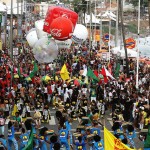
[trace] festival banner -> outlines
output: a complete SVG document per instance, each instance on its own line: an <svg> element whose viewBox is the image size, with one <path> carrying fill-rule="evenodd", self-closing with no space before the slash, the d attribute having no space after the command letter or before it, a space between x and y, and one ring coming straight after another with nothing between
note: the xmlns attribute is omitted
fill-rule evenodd
<svg viewBox="0 0 150 150"><path fill-rule="evenodd" d="M105 150L134 150L130 148L124 144L111 133L110 134L109 130L107 130L104 126L104 144Z"/></svg>

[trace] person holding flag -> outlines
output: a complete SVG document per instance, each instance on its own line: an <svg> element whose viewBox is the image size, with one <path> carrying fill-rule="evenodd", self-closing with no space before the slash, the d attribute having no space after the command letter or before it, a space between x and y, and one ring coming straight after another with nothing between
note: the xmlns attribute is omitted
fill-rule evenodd
<svg viewBox="0 0 150 150"><path fill-rule="evenodd" d="M10 121L9 120L8 127L8 150L12 150L13 149L11 148L13 143L15 150L18 150L18 144L15 138L15 131L13 123Z"/></svg>
<svg viewBox="0 0 150 150"><path fill-rule="evenodd" d="M29 138L29 134L25 133L25 129L23 127L22 129L22 133L19 137L20 141L21 141L20 148L19 150L23 150L23 149L28 143Z"/></svg>

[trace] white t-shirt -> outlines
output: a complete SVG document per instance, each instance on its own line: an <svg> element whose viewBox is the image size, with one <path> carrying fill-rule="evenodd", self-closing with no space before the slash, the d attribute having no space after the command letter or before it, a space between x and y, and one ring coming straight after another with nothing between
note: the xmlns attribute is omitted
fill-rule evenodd
<svg viewBox="0 0 150 150"><path fill-rule="evenodd" d="M18 88L19 90L22 86L22 84L18 84Z"/></svg>
<svg viewBox="0 0 150 150"><path fill-rule="evenodd" d="M58 92L58 95L61 95L61 87L59 87L57 88Z"/></svg>
<svg viewBox="0 0 150 150"><path fill-rule="evenodd" d="M55 84L52 84L51 87L53 93L55 89Z"/></svg>
<svg viewBox="0 0 150 150"><path fill-rule="evenodd" d="M81 90L83 94L86 94L87 92L87 88L82 88L82 90Z"/></svg>
<svg viewBox="0 0 150 150"><path fill-rule="evenodd" d="M47 93L47 87L44 87L44 93Z"/></svg>

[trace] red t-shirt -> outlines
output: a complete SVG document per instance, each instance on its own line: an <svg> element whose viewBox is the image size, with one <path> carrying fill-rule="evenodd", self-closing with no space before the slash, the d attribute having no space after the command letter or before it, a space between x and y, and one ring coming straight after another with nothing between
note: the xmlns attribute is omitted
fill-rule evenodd
<svg viewBox="0 0 150 150"><path fill-rule="evenodd" d="M52 90L50 85L48 85L47 88L47 92L48 94L52 94Z"/></svg>

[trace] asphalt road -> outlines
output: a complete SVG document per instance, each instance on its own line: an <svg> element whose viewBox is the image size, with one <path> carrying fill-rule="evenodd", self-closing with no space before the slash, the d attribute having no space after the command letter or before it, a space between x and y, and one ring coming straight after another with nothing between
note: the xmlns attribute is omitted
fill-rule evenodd
<svg viewBox="0 0 150 150"><path fill-rule="evenodd" d="M56 110L51 109L51 121L50 119L49 123L45 123L40 126L45 126L50 129L53 129L57 135L58 131L58 125L57 127L58 123L57 120L55 117L55 112ZM105 126L108 130L112 132L111 128L112 126L112 122L109 110L107 111L106 112L106 113L103 119L101 119L102 124L105 125ZM137 134L137 138L135 140L136 149L142 148L143 147L143 143L138 139L138 132L136 132ZM72 133L76 130L76 126L77 127L79 122L77 121L73 121L71 125L72 129ZM8 120L6 121L5 130L5 136L7 139L7 124ZM101 136L103 140L103 136L104 136L102 127L100 127L101 129ZM89 148L87 145L87 150L89 150ZM47 145L47 146L49 150L49 145ZM11 149L13 150L13 148ZM62 150L64 150L63 148Z"/></svg>

